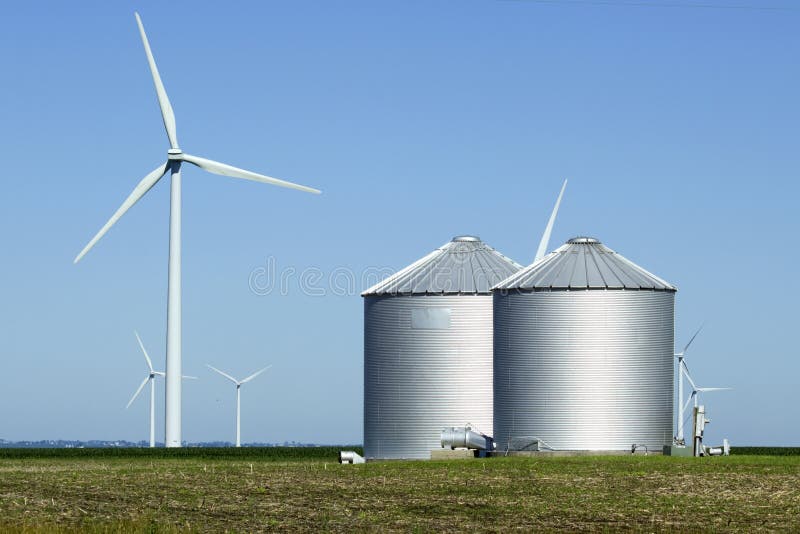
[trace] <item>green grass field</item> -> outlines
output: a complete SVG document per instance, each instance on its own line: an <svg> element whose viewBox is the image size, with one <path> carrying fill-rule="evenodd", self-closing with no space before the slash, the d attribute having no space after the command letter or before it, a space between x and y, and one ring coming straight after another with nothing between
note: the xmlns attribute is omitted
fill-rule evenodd
<svg viewBox="0 0 800 534"><path fill-rule="evenodd" d="M38 532L55 530L108 532L192 530L203 531L317 530L338 531L529 531L533 529L559 530L714 531L800 531L800 456L768 456L746 455L700 459L647 456L548 458L501 458L428 462L385 462L341 466L335 462L335 449L290 451L278 450L232 449L198 452L107 452L63 453L43 457L34 453L0 451L0 531Z"/></svg>

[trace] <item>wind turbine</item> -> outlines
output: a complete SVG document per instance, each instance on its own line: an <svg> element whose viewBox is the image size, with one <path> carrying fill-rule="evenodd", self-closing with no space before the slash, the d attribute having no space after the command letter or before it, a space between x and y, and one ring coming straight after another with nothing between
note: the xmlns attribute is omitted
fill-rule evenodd
<svg viewBox="0 0 800 534"><path fill-rule="evenodd" d="M688 407L689 403L694 399L694 407L697 408L699 404L699 394L706 392L720 391L733 390L729 387L698 387L692 379L685 362L683 361L684 373L692 388L692 392L686 402L684 408Z"/></svg>
<svg viewBox="0 0 800 534"><path fill-rule="evenodd" d="M697 336L705 326L701 326L690 339L681 352L675 353L678 363L678 420L676 442L684 442L684 412L694 398L694 407L698 407L698 396L700 392L705 392L727 390L732 388L703 388L697 387L691 377L685 362L685 355L691 345ZM692 392L684 404L683 381L684 375L689 382L692 388Z"/></svg>
<svg viewBox="0 0 800 534"><path fill-rule="evenodd" d="M79 261L126 212L154 186L167 172L171 172L168 280L166 362L165 441L167 447L181 447L181 246L181 177L180 170L182 162L190 163L211 173L285 187L318 194L319 190L259 174L207 159L184 153L178 146L174 113L155 63L145 31L137 12L136 19L152 76L170 147L167 152L167 160L143 178L113 215L77 256L74 263Z"/></svg>
<svg viewBox="0 0 800 534"><path fill-rule="evenodd" d="M126 406L127 410L148 382L150 382L150 448L155 447L155 376L165 376L165 372L155 371L153 367L152 362L143 344L138 332L134 331L136 337L147 364L149 372ZM197 377L183 375L183 379L196 379Z"/></svg>
<svg viewBox="0 0 800 534"><path fill-rule="evenodd" d="M565 179L552 212L545 230L540 241L534 261L535 262L541 259L546 255L549 242L553 227L568 180Z"/></svg>
<svg viewBox="0 0 800 534"><path fill-rule="evenodd" d="M701 325L685 346L682 351L674 355L677 360L678 370L678 417L676 441L680 443L684 442L684 408L683 391L684 361L685 354L697 336L702 330L705 325Z"/></svg>
<svg viewBox="0 0 800 534"><path fill-rule="evenodd" d="M241 385L250 381L271 367L271 365L260 370L244 379L239 381L230 375L208 364L207 367L233 382L236 386L237 397L236 416L236 447L240 447L240 399Z"/></svg>

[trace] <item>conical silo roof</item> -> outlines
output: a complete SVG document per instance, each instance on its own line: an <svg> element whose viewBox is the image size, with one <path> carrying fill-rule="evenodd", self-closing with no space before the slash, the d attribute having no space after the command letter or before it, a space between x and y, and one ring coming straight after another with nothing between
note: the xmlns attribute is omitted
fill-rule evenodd
<svg viewBox="0 0 800 534"><path fill-rule="evenodd" d="M522 266L497 251L474 236L458 236L429 254L363 292L361 296L388 295L443 294L489 294L493 286L519 270Z"/></svg>
<svg viewBox="0 0 800 534"><path fill-rule="evenodd" d="M516 289L520 290L537 291L579 289L622 289L668 291L677 291L676 287L639 266L602 244L599 240L589 237L576 237L568 241L559 248L538 261L512 275L498 284L492 289L501 290Z"/></svg>

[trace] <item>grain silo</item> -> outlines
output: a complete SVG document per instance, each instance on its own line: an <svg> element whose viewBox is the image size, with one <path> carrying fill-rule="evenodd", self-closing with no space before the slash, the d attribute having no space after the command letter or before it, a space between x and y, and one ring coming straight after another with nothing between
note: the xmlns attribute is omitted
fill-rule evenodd
<svg viewBox="0 0 800 534"><path fill-rule="evenodd" d="M368 459L411 458L429 458L431 450L440 448L440 432L446 427L470 423L485 434L492 435L493 318L491 287L520 269L519 265L473 236L459 236L416 262L364 292L364 453Z"/></svg>
<svg viewBox="0 0 800 534"><path fill-rule="evenodd" d="M675 287L633 263L592 238L578 237L494 287L494 436L498 450L629 450L635 445L658 451L672 442L673 406L673 329Z"/></svg>

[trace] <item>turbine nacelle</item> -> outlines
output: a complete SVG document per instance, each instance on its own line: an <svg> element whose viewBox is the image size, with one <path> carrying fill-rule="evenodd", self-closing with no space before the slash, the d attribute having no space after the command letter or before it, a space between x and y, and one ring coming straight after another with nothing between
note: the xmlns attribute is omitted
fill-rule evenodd
<svg viewBox="0 0 800 534"><path fill-rule="evenodd" d="M183 153L181 149L179 148L170 148L167 153L168 153L168 160L175 161L182 161L182 157Z"/></svg>

